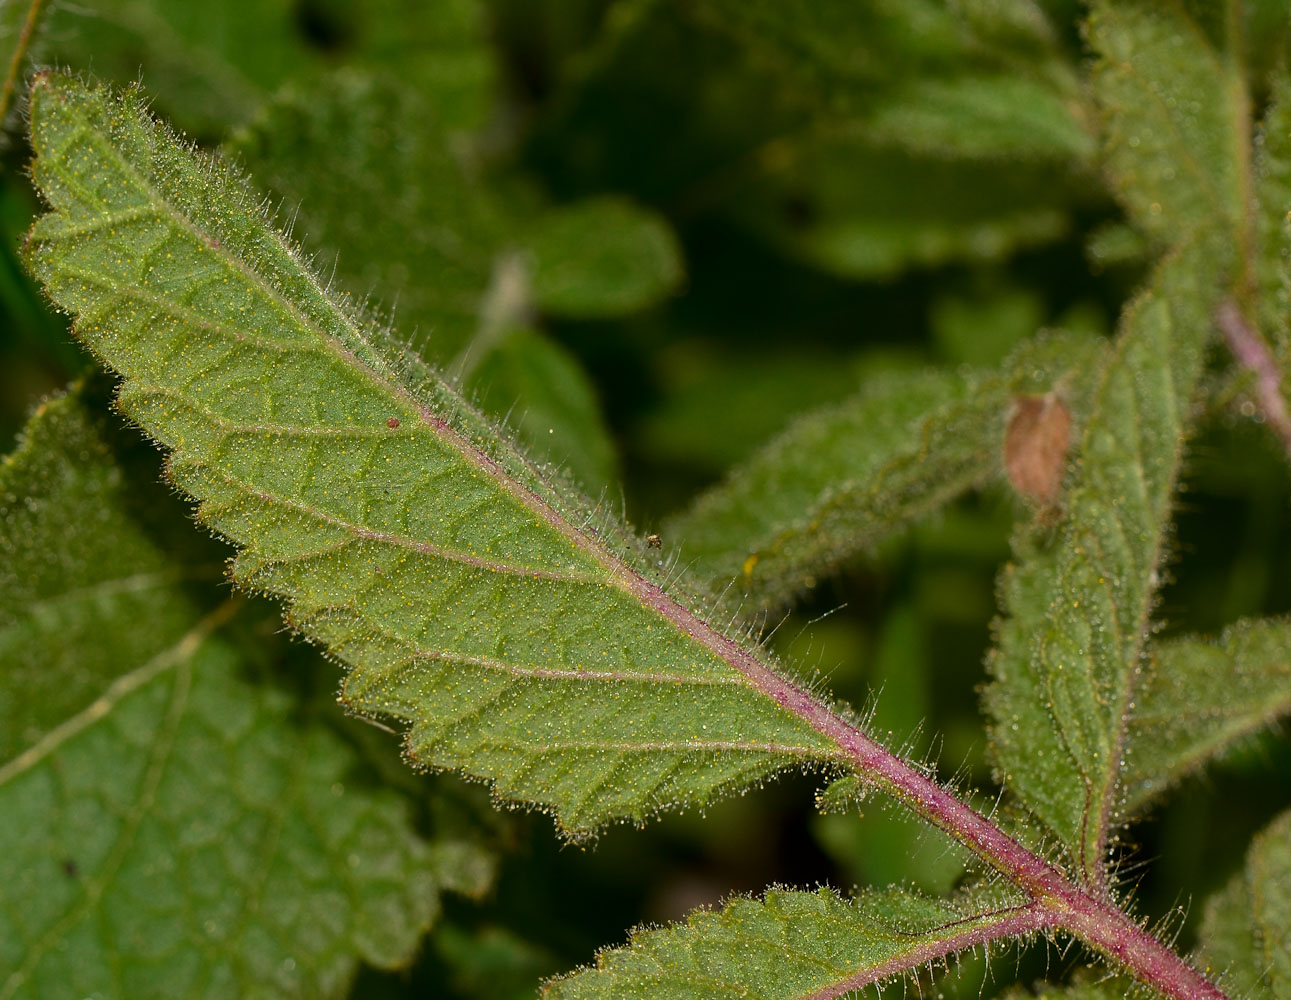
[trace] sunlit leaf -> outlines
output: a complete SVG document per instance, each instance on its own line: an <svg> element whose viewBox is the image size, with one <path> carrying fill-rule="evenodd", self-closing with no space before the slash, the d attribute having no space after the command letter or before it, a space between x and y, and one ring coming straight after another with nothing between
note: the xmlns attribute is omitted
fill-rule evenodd
<svg viewBox="0 0 1291 1000"><path fill-rule="evenodd" d="M124 377L121 408L171 450L170 473L177 486L201 500L198 517L242 548L233 573L242 584L286 597L290 623L351 666L343 697L354 709L404 721L409 756L427 766L455 767L492 780L499 796L544 804L573 832L590 830L615 817L644 818L668 804L695 804L789 766L837 760L837 745L769 695L778 683L768 656L716 632L652 582L638 543L527 462L447 386L417 373L389 350L379 331L327 295L222 164L195 156L145 114L135 93L119 99L52 74L36 80L32 113L35 177L54 210L35 225L27 247L31 266L59 305L76 314L76 334Z"/></svg>

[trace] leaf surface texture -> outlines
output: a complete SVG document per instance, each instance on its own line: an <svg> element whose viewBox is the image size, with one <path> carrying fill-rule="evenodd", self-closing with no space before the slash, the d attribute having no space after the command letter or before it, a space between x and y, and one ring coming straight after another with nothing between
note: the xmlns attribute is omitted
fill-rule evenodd
<svg viewBox="0 0 1291 1000"><path fill-rule="evenodd" d="M124 377L122 409L170 449L173 481L200 501L199 518L242 548L233 572L240 583L287 597L289 622L351 666L343 697L352 708L405 721L409 755L423 766L454 767L492 780L499 795L551 807L567 830L580 833L617 817L643 818L667 804L697 804L787 766L834 760L834 744L752 684L727 658L766 667L648 582L640 544L527 462L455 393L388 348L380 331L328 297L222 164L195 156L143 113L136 95L118 98L53 75L37 80L33 106L34 175L55 210L37 223L27 245L31 265L58 304L77 314L77 334Z"/></svg>

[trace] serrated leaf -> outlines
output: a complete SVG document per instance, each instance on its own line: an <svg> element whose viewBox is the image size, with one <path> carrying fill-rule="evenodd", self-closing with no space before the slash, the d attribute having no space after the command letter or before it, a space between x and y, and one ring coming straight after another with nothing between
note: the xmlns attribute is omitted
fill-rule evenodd
<svg viewBox="0 0 1291 1000"><path fill-rule="evenodd" d="M1223 753L1229 747L1291 712L1291 625L1284 621L1246 621L1229 628L1215 641L1184 637L1155 645L1149 655L1127 732L1124 771L1119 780L1119 812L1131 815L1180 779Z"/></svg>
<svg viewBox="0 0 1291 1000"><path fill-rule="evenodd" d="M1082 880L1101 886L1110 828L1118 822L1118 779L1169 523L1180 461L1211 323L1209 288L1198 250L1171 258L1159 268L1152 286L1126 309L1113 356L1102 371L1091 411L1073 456L1075 473L1068 478L1063 521L1055 531L1041 526L1021 534L1015 546L1018 562L1004 571L1001 588L1006 617L998 627L998 645L989 662L993 680L986 692L995 765L1002 782L1055 834Z"/></svg>
<svg viewBox="0 0 1291 1000"><path fill-rule="evenodd" d="M360 960L387 967L407 963L437 911L444 887L480 892L489 879L489 857L467 843L421 840L403 799L355 780L355 750L266 675L255 675L233 639L219 631L230 605L206 616L185 587L205 570L178 557L193 545L169 546L164 491L143 488L118 457L105 426L74 394L45 404L29 424L19 448L0 470L0 663L0 903L0 995L6 998L192 996L343 997Z"/></svg>
<svg viewBox="0 0 1291 1000"><path fill-rule="evenodd" d="M32 88L33 174L54 210L35 225L27 245L29 264L59 305L76 314L77 334L124 378L121 408L174 452L169 469L176 484L202 501L197 516L242 548L233 571L238 582L286 597L290 622L351 666L343 697L354 709L406 721L409 755L424 766L454 767L492 780L499 795L547 805L570 832L587 831L616 817L642 818L669 804L697 804L786 767L837 759L838 745L768 695L784 686L766 656L716 632L647 578L639 544L530 465L454 392L395 357L377 330L327 296L222 163L197 157L145 114L137 93L119 98L49 74Z"/></svg>
<svg viewBox="0 0 1291 1000"><path fill-rule="evenodd" d="M1240 240L1246 211L1243 172L1247 167L1250 110L1240 58L1222 38L1218 44L1185 4L1162 4L1147 0L1102 0L1092 4L1086 34L1098 57L1092 78L1093 90L1105 113L1106 162L1112 179L1134 223L1161 243L1171 243L1196 230L1222 228ZM1217 18L1232 4L1200 5Z"/></svg>
<svg viewBox="0 0 1291 1000"><path fill-rule="evenodd" d="M1284 812L1256 836L1247 854L1244 867L1208 902L1201 932L1199 965L1212 975L1217 975L1228 994L1252 1000L1287 1000L1291 995L1291 812Z"/></svg>
<svg viewBox="0 0 1291 1000"><path fill-rule="evenodd" d="M804 1000L815 997L839 997L870 984L887 982L943 956L1006 936L1016 936L1037 928L1032 913L1016 899L982 890L953 901L935 900L901 889L869 892L848 901L824 887L815 892L772 889L761 899L736 898L718 910L694 912L685 923L657 930L638 930L626 947L602 951L594 966L549 983L542 994L546 1000L699 1000L730 993L756 1000Z"/></svg>
<svg viewBox="0 0 1291 1000"><path fill-rule="evenodd" d="M930 371L876 377L848 402L799 418L775 440L664 528L664 535L681 543L682 555L697 576L719 593L734 581L734 589L759 605L780 606L852 557L871 548L895 531L999 473L1005 423L1013 395L1061 386L1066 375L1088 369L1100 351L1097 339L1051 336L1026 345L996 373L967 375Z"/></svg>

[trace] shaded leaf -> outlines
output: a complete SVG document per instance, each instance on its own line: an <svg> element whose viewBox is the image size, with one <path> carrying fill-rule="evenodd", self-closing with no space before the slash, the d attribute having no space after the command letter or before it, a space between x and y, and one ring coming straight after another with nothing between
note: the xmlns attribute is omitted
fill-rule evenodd
<svg viewBox="0 0 1291 1000"><path fill-rule="evenodd" d="M1206 273L1195 250L1163 263L1150 288L1126 309L1113 356L1102 371L1090 414L1078 439L1064 500L1065 519L1054 532L1040 525L1020 534L1015 544L1017 563L1004 572L1001 588L1006 617L998 627L998 645L989 662L993 679L986 693L995 766L1003 783L1056 835L1081 879L1101 885L1109 831L1118 820L1117 781L1169 525L1181 454L1201 370L1204 345L1211 331Z"/></svg>
<svg viewBox="0 0 1291 1000"><path fill-rule="evenodd" d="M809 997L840 996L871 983L890 981L937 958L988 941L1036 929L1029 910L1014 899L983 890L954 901L935 900L900 889L868 893L846 901L828 888L812 892L772 889L761 899L736 898L715 911L699 910L684 923L657 930L638 930L627 946L601 952L595 966L549 983L542 995L551 1000L588 1000L599 999L702 1000L727 993L757 1000L805 1000Z"/></svg>
<svg viewBox="0 0 1291 1000"><path fill-rule="evenodd" d="M775 440L666 526L666 534L682 542L682 557L715 592L735 581L733 588L761 605L781 605L851 558L919 517L999 474L1005 423L1014 393L1058 387L1069 372L1087 371L1100 350L1097 339L1049 336L1024 346L998 373L965 375L929 371L877 377L848 402L799 418Z"/></svg>
<svg viewBox="0 0 1291 1000"><path fill-rule="evenodd" d="M1170 243L1198 229L1220 227L1240 239L1246 210L1243 171L1248 168L1250 110L1239 56L1212 37L1183 4L1162 4L1149 0L1102 0L1093 4L1086 33L1098 56L1092 79L1094 91L1104 110L1107 166L1119 194L1136 225L1159 241ZM1229 3L1209 5L1216 18Z"/></svg>
<svg viewBox="0 0 1291 1000"><path fill-rule="evenodd" d="M1215 641L1183 638L1157 644L1152 650L1135 703L1126 742L1125 768L1120 780L1120 809L1132 813L1184 776L1195 771L1233 745L1291 711L1291 624L1280 621L1246 621L1230 628Z"/></svg>
<svg viewBox="0 0 1291 1000"><path fill-rule="evenodd" d="M307 26L302 5L294 0L259 0L253 4L191 3L186 0L102 0L91 5L57 4L49 25L51 55L60 62L93 67L97 74L123 85L139 79L140 70L161 96L165 112L187 129L218 138L234 125L247 122L280 86L293 79L318 78L334 64L338 51L352 64L381 64L400 75L411 88L439 94L437 113L455 129L481 126L492 106L498 68L484 40L483 6L475 0L437 0L433 5L412 0L364 0L344 5L312 5L315 23Z"/></svg>
<svg viewBox="0 0 1291 1000"><path fill-rule="evenodd" d="M523 243L532 260L534 302L544 312L578 318L609 318L650 306L676 289L682 277L679 248L670 229L657 215L622 199L602 196L551 209L537 217Z"/></svg>
<svg viewBox="0 0 1291 1000"><path fill-rule="evenodd" d="M1053 165L934 159L876 143L864 122L838 130L800 136L765 146L747 180L732 185L727 203L736 219L778 245L828 271L844 277L874 279L890 277L911 266L929 267L960 259L996 261L1021 248L1049 242L1068 234L1070 206L1080 199L1079 189L1056 175Z"/></svg>
<svg viewBox="0 0 1291 1000"><path fill-rule="evenodd" d="M539 455L568 470L586 491L596 493L614 486L618 461L604 426L595 389L576 359L552 340L528 329L516 329L503 334L472 371L467 384L477 395L481 406L492 412L510 411L508 422L525 442L532 442Z"/></svg>
<svg viewBox="0 0 1291 1000"><path fill-rule="evenodd" d="M633 308L654 300L680 268L671 234L652 215L618 201L595 201L549 211L550 229L539 228L534 246L525 243L532 206L485 171L477 148L442 122L438 101L389 76L347 71L330 76L326 95L296 87L277 96L252 127L240 131L230 146L268 183L301 205L300 225L311 232L310 245L328 258L338 247L336 278L350 292L382 296L421 354L461 381L492 415L515 414L515 432L536 455L567 465L587 491L597 493L613 483L615 468L613 445L588 381L571 356L534 329L512 337L542 302L541 276L545 265L555 312L562 296L573 309ZM582 244L561 267L551 261L562 240ZM609 232L594 239L589 229Z"/></svg>
<svg viewBox="0 0 1291 1000"><path fill-rule="evenodd" d="M36 80L32 114L35 177L54 210L35 224L27 258L57 304L77 314L76 333L125 378L121 408L174 452L169 471L177 485L202 501L198 517L242 548L233 570L238 582L286 597L290 623L350 665L343 696L354 709L405 721L410 758L426 766L455 767L492 780L499 795L546 805L570 832L586 831L616 817L642 818L669 804L697 804L790 765L836 760L837 745L766 693L780 683L766 655L717 633L647 579L642 545L527 462L453 392L389 350L380 331L328 297L222 163L196 157L145 115L136 93L117 98L52 74Z"/></svg>
<svg viewBox="0 0 1291 1000"><path fill-rule="evenodd" d="M1285 1000L1291 996L1291 812L1284 812L1256 837L1247 854L1244 868L1208 901L1201 933L1200 963L1211 975L1219 975L1221 985L1232 995L1254 1000Z"/></svg>
<svg viewBox="0 0 1291 1000"><path fill-rule="evenodd" d="M219 629L233 608L229 603L206 617L184 584L213 568L183 561L165 540L168 499L160 489L143 489L119 459L103 418L90 417L76 394L47 403L29 424L18 450L0 466L0 555L9 570L0 579L0 810L8 819L0 833L0 997L140 996L343 997L360 960L388 968L406 963L437 912L443 888L480 892L491 878L489 857L468 843L419 838L401 797L354 780L359 761L351 747L267 676L251 670L236 641ZM192 533L181 517L174 517L185 541Z"/></svg>

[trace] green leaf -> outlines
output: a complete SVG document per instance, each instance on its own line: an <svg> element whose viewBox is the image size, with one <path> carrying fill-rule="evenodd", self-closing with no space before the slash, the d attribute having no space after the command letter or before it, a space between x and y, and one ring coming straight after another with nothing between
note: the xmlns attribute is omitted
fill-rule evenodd
<svg viewBox="0 0 1291 1000"><path fill-rule="evenodd" d="M999 474L1005 424L1014 395L1062 387L1065 375L1089 369L1101 346L1097 340L1059 336L1039 339L1021 349L998 373L966 375L932 371L885 375L872 380L852 400L796 420L781 435L665 527L663 535L680 543L683 560L717 593L734 581L736 590L760 605L782 605L850 558L873 547L896 530Z"/></svg>
<svg viewBox="0 0 1291 1000"><path fill-rule="evenodd" d="M1113 182L1134 223L1158 241L1169 244L1195 230L1221 228L1241 240L1246 210L1250 112L1240 55L1217 43L1184 4L1163 4L1150 0L1103 0L1093 3L1086 33L1098 57L1091 80L1105 117L1106 162ZM1222 18L1234 2L1202 6Z"/></svg>
<svg viewBox="0 0 1291 1000"><path fill-rule="evenodd" d="M264 107L251 125L238 131L226 146L262 183L301 208L298 224L306 234L306 246L335 268L341 287L356 295L375 295L386 301L419 350L432 361L446 366L469 344L480 323L481 304L506 265L507 216L470 143L453 136L434 100L390 75L346 70L330 75L323 93L302 85L286 88ZM521 274L519 291L512 291L500 327L523 317L528 303L527 279Z"/></svg>
<svg viewBox="0 0 1291 1000"><path fill-rule="evenodd" d="M871 138L930 157L997 160L1003 162L1027 158L1089 162L1098 148L1094 137L1078 115L1081 110L1071 95L1056 92L1049 84L1014 74L966 75L946 80L917 80L898 90L868 117L867 130Z"/></svg>
<svg viewBox="0 0 1291 1000"><path fill-rule="evenodd" d="M652 215L617 201L589 202L549 212L551 239L539 232L535 251L510 234L527 228L530 209L484 171L474 146L445 127L436 101L390 76L347 71L331 76L325 93L290 87L267 106L253 126L240 131L230 146L264 180L302 206L298 224L312 232L309 245L326 260L340 247L335 274L342 288L383 297L406 329L419 331L413 341L419 352L463 382L492 415L515 414L515 432L534 454L567 465L587 491L598 494L614 482L614 446L588 381L569 354L534 330L513 334L542 302L542 267L556 298L591 309L635 308L661 294L662 273L680 268L671 235ZM550 263L563 234L582 245L561 270ZM607 233L594 240L587 227Z"/></svg>
<svg viewBox="0 0 1291 1000"><path fill-rule="evenodd" d="M545 312L577 318L611 318L654 304L676 289L682 278L680 250L670 228L657 215L622 199L602 196L551 209L537 218L523 241L533 266L533 293L537 306Z"/></svg>
<svg viewBox="0 0 1291 1000"><path fill-rule="evenodd" d="M535 453L569 471L585 490L598 493L615 485L617 470L616 454L604 426L595 389L575 358L553 341L527 329L514 329L502 334L470 374L467 384L487 411L503 412L510 407L509 423Z"/></svg>
<svg viewBox="0 0 1291 1000"><path fill-rule="evenodd" d="M986 693L995 766L1002 782L1054 833L1082 880L1101 887L1111 826L1120 821L1118 779L1165 545L1182 452L1211 324L1211 301L1203 252L1193 248L1161 265L1151 287L1126 309L1113 356L1103 370L1068 480L1063 522L1054 531L1041 524L1020 534L1015 544L1017 563L1005 569L1000 590L1007 616L998 627L998 645L989 662L993 680Z"/></svg>
<svg viewBox="0 0 1291 1000"><path fill-rule="evenodd" d="M408 755L423 766L455 767L492 780L499 796L546 805L569 832L588 831L615 817L645 818L665 805L696 805L789 766L838 759L838 746L765 693L780 684L768 655L719 634L652 582L644 546L529 464L453 392L389 351L380 331L328 296L221 163L197 157L146 115L135 92L119 98L49 74L36 80L32 110L33 174L54 210L37 223L28 240L28 260L58 305L77 314L76 333L125 379L119 406L173 452L169 469L176 485L201 500L199 519L241 547L233 575L242 584L286 597L290 623L351 666L343 697L353 709L406 721Z"/></svg>
<svg viewBox="0 0 1291 1000"><path fill-rule="evenodd" d="M1291 625L1284 621L1247 621L1231 627L1216 641L1182 638L1156 645L1150 652L1126 738L1125 768L1120 780L1118 811L1129 815L1186 775L1202 767L1235 743L1291 712Z"/></svg>
<svg viewBox="0 0 1291 1000"><path fill-rule="evenodd" d="M1273 76L1270 105L1261 124L1256 174L1258 207L1254 215L1257 243L1255 265L1259 288L1259 326L1275 345L1284 372L1291 357L1291 324L1287 321L1291 308L1291 231L1288 227L1288 216L1291 211L1291 79L1284 68Z"/></svg>
<svg viewBox="0 0 1291 1000"><path fill-rule="evenodd" d="M467 842L421 840L403 798L357 779L359 759L351 746L262 670L252 669L235 638L221 628L238 601L205 615L190 585L219 567L185 561L197 539L158 487L141 486L138 467L124 461L104 418L91 416L77 394L47 402L30 422L18 449L0 470L0 646L0 814L0 996L7 998L188 996L343 997L360 960L388 968L406 964L437 912L444 887L480 892L489 882L489 857Z"/></svg>
<svg viewBox="0 0 1291 1000"><path fill-rule="evenodd" d="M875 366L827 353L804 350L761 350L733 356L693 341L684 341L653 353L651 369L664 394L632 430L632 452L656 462L689 465L715 475L746 459L799 414L851 396L861 379L861 372Z"/></svg>
<svg viewBox="0 0 1291 1000"><path fill-rule="evenodd" d="M1028 910L1014 899L982 890L955 901L934 900L900 889L866 893L847 901L828 888L813 892L772 889L761 899L735 898L716 911L698 910L684 923L657 930L638 930L627 946L602 952L594 966L549 983L543 993L544 1000L706 1000L717 995L740 995L755 1000L800 1000L820 996L839 996L872 983L886 983L941 957L1010 934L1026 933Z"/></svg>
<svg viewBox="0 0 1291 1000"><path fill-rule="evenodd" d="M348 5L313 4L314 31L328 37L323 45L308 32L297 0L259 0L255 4L190 3L185 0L98 0L92 5L57 4L48 29L55 61L94 68L97 73L122 85L137 80L141 71L163 97L165 112L187 129L219 138L232 126L250 120L265 101L289 80L318 79L335 64L338 50L351 64L379 64L399 75L411 89L438 94L437 112L453 129L480 127L492 107L498 72L486 43L483 6L476 0L438 0L432 5L413 0L363 0Z"/></svg>
<svg viewBox="0 0 1291 1000"><path fill-rule="evenodd" d="M1286 1000L1291 997L1291 812L1284 812L1255 838L1247 854L1245 865L1221 891L1209 899L1201 932L1200 965L1209 975L1220 975L1220 983L1230 995L1253 1000Z"/></svg>
<svg viewBox="0 0 1291 1000"><path fill-rule="evenodd" d="M737 220L772 242L829 272L848 278L878 279L890 277L909 267L930 267L961 259L990 261L1000 259L1020 249L1053 241L1068 233L1070 208L1079 198L1078 187L1048 164L945 159L919 155L875 142L866 123L858 122L835 129L808 133L766 145L746 180L732 185L726 203Z"/></svg>

